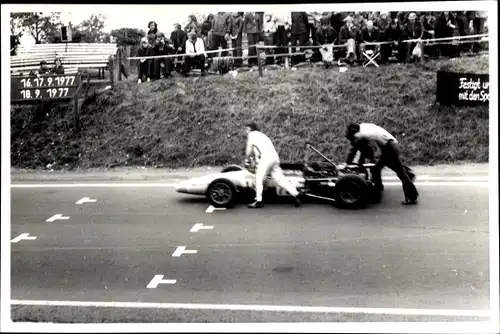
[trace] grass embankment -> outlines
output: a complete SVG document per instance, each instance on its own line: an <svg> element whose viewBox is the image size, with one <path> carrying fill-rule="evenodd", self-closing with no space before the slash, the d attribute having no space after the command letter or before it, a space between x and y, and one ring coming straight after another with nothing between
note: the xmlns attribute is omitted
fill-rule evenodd
<svg viewBox="0 0 500 334"><path fill-rule="evenodd" d="M444 61L433 61L423 65L393 65L377 69L357 67L340 74L338 70L302 69L295 71L268 71L260 79L257 72L241 73L235 79L231 75L196 78L178 78L138 85L133 81L119 83L114 89L94 95L83 104L81 111L81 133L76 137L72 132L73 113L67 107L58 106L48 112L32 107L11 107L11 166L19 168L44 168L49 163L56 169L126 166L189 167L208 165L213 166L241 162L245 144L244 123L254 119L274 141L283 161L294 161L302 158L304 142L308 140L316 143L318 148L336 161L344 161L349 146L344 137L345 125L351 121L377 123L393 133L401 143L405 162L409 165L466 162L488 162L488 141L489 111L487 106L458 108L435 106L436 82L436 70L443 68L465 72L488 73L488 56Z"/></svg>

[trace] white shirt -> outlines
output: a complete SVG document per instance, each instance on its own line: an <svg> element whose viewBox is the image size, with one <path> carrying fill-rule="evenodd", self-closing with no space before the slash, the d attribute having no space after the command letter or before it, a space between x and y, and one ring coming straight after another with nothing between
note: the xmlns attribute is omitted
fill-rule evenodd
<svg viewBox="0 0 500 334"><path fill-rule="evenodd" d="M394 136L393 136L387 131L381 127L374 124L368 123L360 123L360 129L354 136L356 140L361 139L366 139L375 142L380 147L385 146L391 139L397 143L397 141Z"/></svg>
<svg viewBox="0 0 500 334"><path fill-rule="evenodd" d="M289 14L290 13L276 12L275 12L272 17L273 17L273 21L277 22L276 23L276 26L284 26L291 23L291 18Z"/></svg>
<svg viewBox="0 0 500 334"><path fill-rule="evenodd" d="M206 57L204 43L202 39L198 37L194 45L191 39L187 40L185 45L186 47L186 54L194 56L195 55L205 54ZM196 48L196 53L195 51Z"/></svg>
<svg viewBox="0 0 500 334"><path fill-rule="evenodd" d="M271 18L270 22L265 19L264 18L263 29L264 32L275 33L277 28L277 26L272 17Z"/></svg>
<svg viewBox="0 0 500 334"><path fill-rule="evenodd" d="M270 139L266 135L259 131L251 131L248 135L247 143L246 148L246 156L250 156L250 155L254 154L256 160L269 159L279 159L278 153L276 151Z"/></svg>

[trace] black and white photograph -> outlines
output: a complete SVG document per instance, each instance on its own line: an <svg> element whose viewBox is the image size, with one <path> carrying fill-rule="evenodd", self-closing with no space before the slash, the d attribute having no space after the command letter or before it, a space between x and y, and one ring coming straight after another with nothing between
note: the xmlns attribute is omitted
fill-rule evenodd
<svg viewBox="0 0 500 334"><path fill-rule="evenodd" d="M300 332L499 333L498 180L498 9L496 1L249 4L2 4L2 135L1 314L2 332L147 332L151 331L230 332Z"/></svg>

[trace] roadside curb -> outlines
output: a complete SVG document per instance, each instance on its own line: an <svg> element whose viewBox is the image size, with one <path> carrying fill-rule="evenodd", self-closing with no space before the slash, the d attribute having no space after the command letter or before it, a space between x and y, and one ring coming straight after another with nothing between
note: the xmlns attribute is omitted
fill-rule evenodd
<svg viewBox="0 0 500 334"><path fill-rule="evenodd" d="M36 182L51 181L56 182L79 181L89 182L102 181L155 181L182 180L212 173L216 173L220 171L222 167L202 167L190 169L151 169L143 167L133 167L135 168L98 169L83 171L56 171L14 170L11 171L11 182L28 182L32 181ZM483 177L488 178L489 170L489 164L466 164L462 165L417 166L413 168L417 175L417 179L420 177L442 178L453 177ZM383 177L395 177L395 173L385 167L382 174Z"/></svg>

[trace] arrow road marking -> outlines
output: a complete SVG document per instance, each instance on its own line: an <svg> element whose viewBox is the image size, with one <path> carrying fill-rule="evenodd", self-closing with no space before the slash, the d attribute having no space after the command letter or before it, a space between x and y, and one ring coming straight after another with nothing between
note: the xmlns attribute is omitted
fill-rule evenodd
<svg viewBox="0 0 500 334"><path fill-rule="evenodd" d="M166 279L168 280L163 280L164 275L155 275L154 277L147 286L148 289L155 289L160 284L175 284L176 282L176 280Z"/></svg>
<svg viewBox="0 0 500 334"><path fill-rule="evenodd" d="M216 210L226 210L226 208L217 208L211 205L206 209L206 213L211 213Z"/></svg>
<svg viewBox="0 0 500 334"><path fill-rule="evenodd" d="M91 199L88 197L84 197L82 198L76 202L74 203L78 205L85 203L86 202L88 202L94 203L98 200L96 199Z"/></svg>
<svg viewBox="0 0 500 334"><path fill-rule="evenodd" d="M215 227L213 226L203 226L203 223L197 223L191 228L190 232L195 233L202 229L212 229Z"/></svg>
<svg viewBox="0 0 500 334"><path fill-rule="evenodd" d="M61 214L57 214L47 219L46 222L52 222L56 220L67 220L71 217L69 216L64 216Z"/></svg>
<svg viewBox="0 0 500 334"><path fill-rule="evenodd" d="M197 252L197 250L186 250L186 246L178 246L177 248L172 255L172 257L179 257L183 254L196 254Z"/></svg>
<svg viewBox="0 0 500 334"><path fill-rule="evenodd" d="M29 236L29 233L23 233L21 234L15 238L11 240L12 243L16 243L22 240L34 240L38 238L35 236Z"/></svg>

